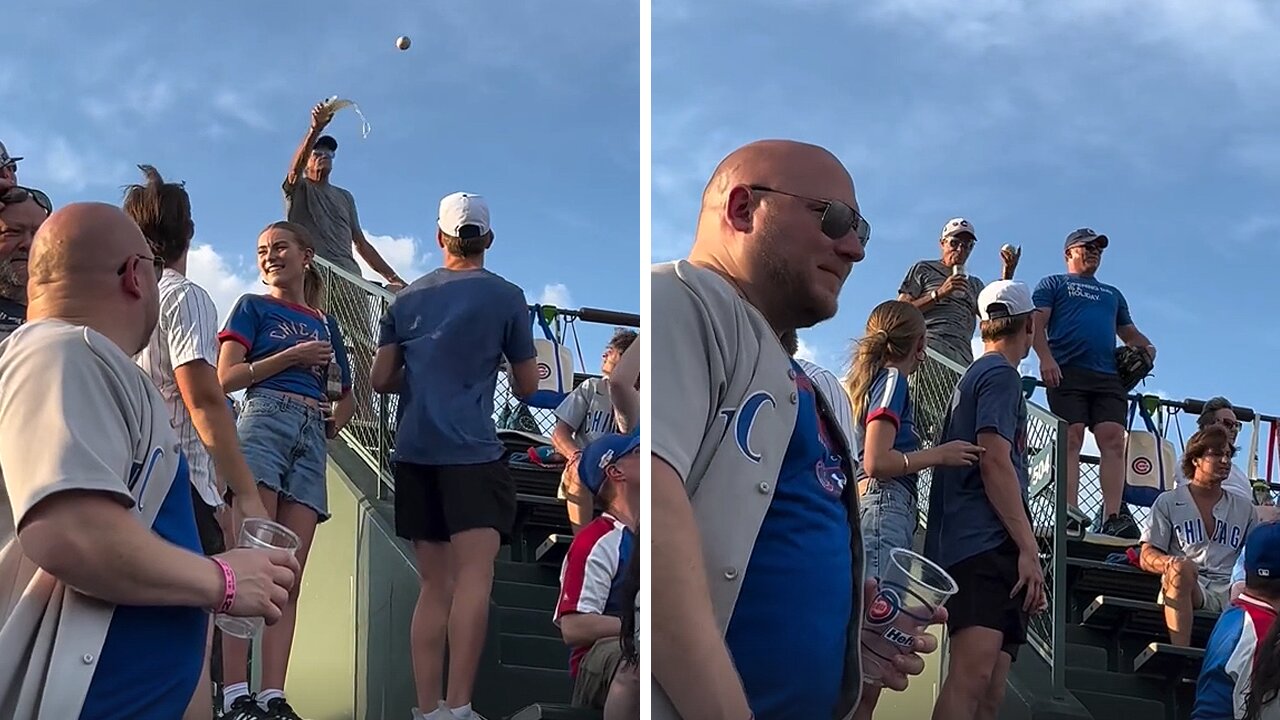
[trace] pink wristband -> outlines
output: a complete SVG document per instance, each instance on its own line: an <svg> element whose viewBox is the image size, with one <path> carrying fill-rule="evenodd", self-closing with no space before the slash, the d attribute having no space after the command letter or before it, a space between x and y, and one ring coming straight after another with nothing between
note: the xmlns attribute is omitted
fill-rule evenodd
<svg viewBox="0 0 1280 720"><path fill-rule="evenodd" d="M219 558L215 557L211 559L221 568L224 578L224 596L221 604L216 610L217 613L224 614L228 612L233 606L236 595L236 580L234 572L228 564Z"/></svg>

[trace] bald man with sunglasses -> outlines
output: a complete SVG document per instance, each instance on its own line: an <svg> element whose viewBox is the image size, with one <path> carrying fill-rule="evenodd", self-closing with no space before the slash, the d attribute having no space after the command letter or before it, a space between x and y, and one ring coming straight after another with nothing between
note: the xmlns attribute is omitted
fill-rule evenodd
<svg viewBox="0 0 1280 720"><path fill-rule="evenodd" d="M653 718L851 717L861 695L862 665L859 634L867 587L863 577L862 539L849 445L827 401L783 347L779 336L827 320L836 313L838 296L855 263L863 260L871 229L859 211L850 174L828 150L799 142L770 140L742 146L720 162L705 190L694 245L688 259L654 266L651 271L655 324L652 357L652 505L649 535L652 573ZM903 654L897 658L884 683L899 690L924 667L918 654ZM932 652L937 641L926 634L915 639L917 652Z"/></svg>

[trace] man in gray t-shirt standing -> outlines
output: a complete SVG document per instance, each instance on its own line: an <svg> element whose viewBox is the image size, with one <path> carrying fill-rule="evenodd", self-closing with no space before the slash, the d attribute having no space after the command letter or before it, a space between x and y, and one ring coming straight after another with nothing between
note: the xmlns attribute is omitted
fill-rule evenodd
<svg viewBox="0 0 1280 720"><path fill-rule="evenodd" d="M976 326L978 295L985 285L980 278L967 272L965 268L977 240L973 225L965 218L953 218L946 223L940 235L941 256L939 260L925 260L915 263L908 271L899 289L899 300L911 303L923 312L926 320L929 346L964 367L973 361L972 342ZM1021 253L1001 250L1002 267L1000 279L1012 279Z"/></svg>

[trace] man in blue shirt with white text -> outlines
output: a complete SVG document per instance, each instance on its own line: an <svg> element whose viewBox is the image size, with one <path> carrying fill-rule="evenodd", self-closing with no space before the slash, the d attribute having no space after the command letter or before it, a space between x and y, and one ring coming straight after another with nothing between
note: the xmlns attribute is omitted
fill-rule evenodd
<svg viewBox="0 0 1280 720"><path fill-rule="evenodd" d="M1068 235L1064 249L1067 273L1044 277L1035 288L1034 301L1038 314L1035 344L1050 410L1069 424L1067 450L1068 533L1079 534L1087 521L1078 509L1079 457L1086 427L1093 432L1100 452L1099 474L1103 497L1100 533L1137 540L1140 533L1131 516L1122 508L1126 430L1127 392L1120 382L1115 362L1116 336L1129 346L1145 349L1154 363L1156 349L1132 322L1127 301L1118 289L1095 279L1103 251L1110 245L1108 237L1083 227Z"/></svg>

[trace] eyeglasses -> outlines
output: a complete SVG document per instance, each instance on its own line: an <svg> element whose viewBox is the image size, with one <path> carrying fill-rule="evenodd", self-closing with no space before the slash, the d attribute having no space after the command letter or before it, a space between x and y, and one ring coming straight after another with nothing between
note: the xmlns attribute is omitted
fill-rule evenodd
<svg viewBox="0 0 1280 720"><path fill-rule="evenodd" d="M1097 242L1091 242L1073 246L1078 248L1087 253L1102 254L1105 248Z"/></svg>
<svg viewBox="0 0 1280 720"><path fill-rule="evenodd" d="M117 276L122 276L128 268L131 261L135 260L143 260L153 265L158 280L166 266L165 260L161 257L157 255L132 254L125 260L117 271Z"/></svg>
<svg viewBox="0 0 1280 720"><path fill-rule="evenodd" d="M315 156L328 159L332 159L335 155L335 152L330 150L324 149L312 149L312 155Z"/></svg>
<svg viewBox="0 0 1280 720"><path fill-rule="evenodd" d="M976 240L971 237L957 236L947 238L943 239L943 243L954 249L963 249L973 247L975 244Z"/></svg>
<svg viewBox="0 0 1280 720"><path fill-rule="evenodd" d="M40 190L19 186L14 186L0 194L0 207L24 202L30 199L45 211L48 216L53 210L53 205L47 194Z"/></svg>
<svg viewBox="0 0 1280 720"><path fill-rule="evenodd" d="M861 245L865 250L871 235L870 225L860 213L847 204L838 200L818 199L783 191L760 185L748 185L750 189L761 192L769 192L799 199L823 206L820 210L812 207L813 212L819 212L821 216L820 220L822 233L832 240L842 239L852 230L856 228L857 236Z"/></svg>

